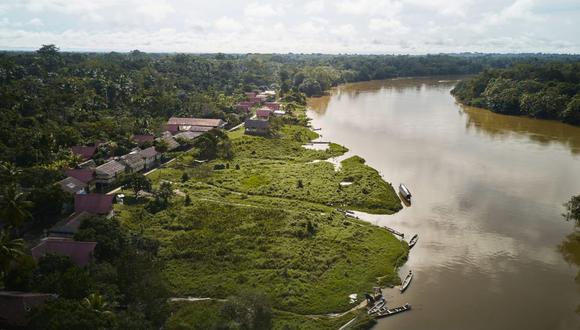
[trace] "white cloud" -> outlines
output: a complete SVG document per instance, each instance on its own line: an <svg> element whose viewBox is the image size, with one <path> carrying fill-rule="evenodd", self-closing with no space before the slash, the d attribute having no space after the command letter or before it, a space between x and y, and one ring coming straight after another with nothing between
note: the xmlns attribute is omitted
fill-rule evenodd
<svg viewBox="0 0 580 330"><path fill-rule="evenodd" d="M29 20L27 24L31 26L40 27L44 25L43 21L41 19L37 18L32 18L34 19Z"/></svg>
<svg viewBox="0 0 580 330"><path fill-rule="evenodd" d="M388 0L341 0L336 3L337 10L341 13L345 14L360 15L367 15L371 16L378 15L393 16L400 12L402 6L401 2L392 1Z"/></svg>
<svg viewBox="0 0 580 330"><path fill-rule="evenodd" d="M231 32L239 31L243 29L243 25L237 21L229 17L224 16L220 18L214 23L214 24L217 29L222 31Z"/></svg>
<svg viewBox="0 0 580 330"><path fill-rule="evenodd" d="M388 34L402 34L408 32L409 29L405 26L398 20L390 18L374 18L369 21L368 26L369 30Z"/></svg>
<svg viewBox="0 0 580 330"><path fill-rule="evenodd" d="M317 14L323 12L325 9L325 1L323 0L312 0L314 1L310 1L305 4L304 9L306 14Z"/></svg>
<svg viewBox="0 0 580 330"><path fill-rule="evenodd" d="M255 3L251 3L244 8L244 16L249 17L260 18L264 18L281 15L280 14L279 10L275 9L271 4L261 3L253 2Z"/></svg>
<svg viewBox="0 0 580 330"><path fill-rule="evenodd" d="M137 7L135 11L147 17L152 19L157 22L164 20L167 16L175 11L173 7L169 4L164 1L155 0L157 1L142 1Z"/></svg>

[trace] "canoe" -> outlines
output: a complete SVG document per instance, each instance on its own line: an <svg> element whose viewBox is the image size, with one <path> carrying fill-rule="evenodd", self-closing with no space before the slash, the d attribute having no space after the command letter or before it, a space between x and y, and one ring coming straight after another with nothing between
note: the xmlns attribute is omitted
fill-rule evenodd
<svg viewBox="0 0 580 330"><path fill-rule="evenodd" d="M386 300L383 298L379 299L381 300L376 301L372 307L368 309L368 314L370 315L377 312L386 305Z"/></svg>
<svg viewBox="0 0 580 330"><path fill-rule="evenodd" d="M409 271L408 275L406 277L403 282L401 286L400 291L402 293L406 290L410 283L412 279L413 275L412 271Z"/></svg>
<svg viewBox="0 0 580 330"><path fill-rule="evenodd" d="M418 234L415 234L411 239L408 244L409 246L409 248L411 248L417 243L418 239Z"/></svg>
<svg viewBox="0 0 580 330"><path fill-rule="evenodd" d="M378 318L386 317L394 315L403 312L407 311L411 309L411 305L410 304L406 304L403 306L401 306L390 309L388 309L385 307L378 312L376 313L375 317Z"/></svg>

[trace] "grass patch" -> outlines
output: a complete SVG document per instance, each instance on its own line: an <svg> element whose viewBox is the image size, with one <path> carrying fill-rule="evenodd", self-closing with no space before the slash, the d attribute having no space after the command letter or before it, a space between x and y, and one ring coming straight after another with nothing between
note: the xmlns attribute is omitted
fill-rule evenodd
<svg viewBox="0 0 580 330"><path fill-rule="evenodd" d="M348 295L357 292L361 298L375 285L392 285L400 282L395 268L407 259L408 247L385 230L343 215L336 208L347 208L376 213L392 213L401 208L400 202L391 185L383 181L377 171L365 165L361 157L352 157L343 161L338 172L330 162L312 162L340 156L348 150L334 143L326 150L310 150L301 146L319 136L303 126L285 125L277 137L269 138L243 135L241 129L229 133L235 155L232 160L216 160L204 165L195 164L192 152L185 153L165 168L160 169L149 176L156 188L163 180L173 182L173 188L189 196L192 204L185 206L183 197L174 196L166 210L150 213L142 206L147 201L115 206L116 214L124 225L160 242L160 257L165 260L164 274L175 296L211 297L224 299L248 290L262 292L268 296L275 311L274 328L334 329L352 319L353 313L339 319L313 316L346 311L353 307L349 302ZM213 302L180 303L166 325L170 329L185 329L210 328L217 322L219 303ZM340 187L342 181L354 182L350 186ZM224 164L221 170L213 170L216 164ZM182 182L183 173L188 173L189 180Z"/></svg>

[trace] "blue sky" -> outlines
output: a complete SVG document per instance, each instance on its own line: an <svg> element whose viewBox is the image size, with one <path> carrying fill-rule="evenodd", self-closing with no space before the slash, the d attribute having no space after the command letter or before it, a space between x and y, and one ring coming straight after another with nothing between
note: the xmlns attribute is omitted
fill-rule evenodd
<svg viewBox="0 0 580 330"><path fill-rule="evenodd" d="M418 54L448 52L525 52L580 53L580 0L321 0L279 1L265 0L251 1L211 0L200 1L172 0L0 0L0 49L37 49L43 44L54 43L63 50L79 50L126 51L137 49L144 51L189 52L254 52Z"/></svg>

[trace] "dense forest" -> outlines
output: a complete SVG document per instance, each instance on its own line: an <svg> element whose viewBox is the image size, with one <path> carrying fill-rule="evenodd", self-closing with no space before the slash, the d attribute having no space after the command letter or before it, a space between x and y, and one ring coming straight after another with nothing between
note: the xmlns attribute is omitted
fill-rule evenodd
<svg viewBox="0 0 580 330"><path fill-rule="evenodd" d="M498 113L518 115L524 115L537 118L554 119L580 126L580 62L558 62L539 65L529 64L519 64L510 68L502 69L486 70L471 79L460 82L452 92L460 101L468 105L485 108Z"/></svg>

